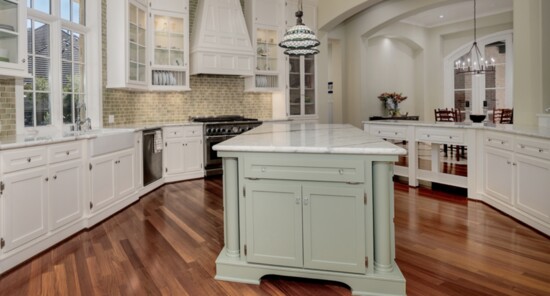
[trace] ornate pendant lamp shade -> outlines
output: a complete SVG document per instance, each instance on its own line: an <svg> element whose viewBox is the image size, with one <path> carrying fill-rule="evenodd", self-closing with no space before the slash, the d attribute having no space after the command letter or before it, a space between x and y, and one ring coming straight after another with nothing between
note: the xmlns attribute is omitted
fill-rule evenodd
<svg viewBox="0 0 550 296"><path fill-rule="evenodd" d="M495 61L493 57L489 60L484 58L478 46L477 41L477 36L476 27L477 23L476 16L476 0L474 0L474 41L468 53L464 58L464 60L459 60L455 62L455 74L460 74L464 73L473 74L484 74L488 72L495 72Z"/></svg>
<svg viewBox="0 0 550 296"><path fill-rule="evenodd" d="M320 52L314 47L320 45L320 42L315 35L315 34L310 28L303 24L302 19L303 15L302 8L302 1L300 0L299 5L299 9L296 13L297 21L296 25L288 29L284 35L282 40L279 44L279 46L286 49L284 52L287 55L297 55L295 56L313 55Z"/></svg>

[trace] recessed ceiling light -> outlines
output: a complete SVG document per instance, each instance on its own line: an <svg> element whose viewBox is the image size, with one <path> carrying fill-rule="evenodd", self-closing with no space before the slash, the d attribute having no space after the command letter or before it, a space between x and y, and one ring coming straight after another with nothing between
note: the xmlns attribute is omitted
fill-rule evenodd
<svg viewBox="0 0 550 296"><path fill-rule="evenodd" d="M444 15L440 15L439 18L444 18Z"/></svg>

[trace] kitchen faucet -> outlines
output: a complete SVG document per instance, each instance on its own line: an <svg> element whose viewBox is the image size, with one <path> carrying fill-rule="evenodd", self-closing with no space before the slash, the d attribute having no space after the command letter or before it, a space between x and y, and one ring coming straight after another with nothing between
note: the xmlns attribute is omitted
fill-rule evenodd
<svg viewBox="0 0 550 296"><path fill-rule="evenodd" d="M91 129L91 120L88 116L86 119L82 120L82 112L83 110L85 115L86 113L86 105L84 101L82 101L77 105L76 109L74 130L77 131L86 131L90 129Z"/></svg>

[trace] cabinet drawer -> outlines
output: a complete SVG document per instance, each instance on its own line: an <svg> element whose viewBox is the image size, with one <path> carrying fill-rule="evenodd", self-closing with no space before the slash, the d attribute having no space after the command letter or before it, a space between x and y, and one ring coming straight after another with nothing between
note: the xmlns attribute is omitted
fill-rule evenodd
<svg viewBox="0 0 550 296"><path fill-rule="evenodd" d="M244 163L245 167L245 178L252 178L274 179L297 180L328 181L337 182L364 182L364 162L352 160L334 160L305 159L298 160L294 159L283 159L257 158L251 157L245 159Z"/></svg>
<svg viewBox="0 0 550 296"><path fill-rule="evenodd" d="M3 152L1 157L3 172L5 173L31 168L41 166L47 164L47 158L46 149L45 145L40 147L36 147L19 149L11 150Z"/></svg>
<svg viewBox="0 0 550 296"><path fill-rule="evenodd" d="M197 125L195 126L185 126L184 129L184 133L185 137L202 137L203 133L203 128L201 125Z"/></svg>
<svg viewBox="0 0 550 296"><path fill-rule="evenodd" d="M451 144L464 144L464 131L455 129L428 128L421 128L416 131L416 141L425 141L434 143Z"/></svg>
<svg viewBox="0 0 550 296"><path fill-rule="evenodd" d="M406 139L407 135L407 127L397 126L374 125L373 125L370 127L370 131L371 135L372 135L384 138L395 139Z"/></svg>
<svg viewBox="0 0 550 296"><path fill-rule="evenodd" d="M163 130L163 137L166 138L174 138L183 137L184 135L184 127L182 126L179 126L175 127L165 127Z"/></svg>
<svg viewBox="0 0 550 296"><path fill-rule="evenodd" d="M82 146L80 141L73 142L60 144L49 146L49 163L56 163L69 160L77 159L82 156Z"/></svg>
<svg viewBox="0 0 550 296"><path fill-rule="evenodd" d="M486 132L484 139L485 145L487 146L491 146L497 148L513 151L513 138L511 135L501 134L503 133Z"/></svg>
<svg viewBox="0 0 550 296"><path fill-rule="evenodd" d="M528 155L545 159L550 159L550 141L540 140L535 139L531 138L520 137L516 137L515 152Z"/></svg>

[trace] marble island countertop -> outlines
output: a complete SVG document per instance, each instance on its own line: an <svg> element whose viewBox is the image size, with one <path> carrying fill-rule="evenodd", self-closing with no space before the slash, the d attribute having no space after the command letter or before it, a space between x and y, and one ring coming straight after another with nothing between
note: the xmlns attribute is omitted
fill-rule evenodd
<svg viewBox="0 0 550 296"><path fill-rule="evenodd" d="M213 149L219 151L266 152L320 153L345 154L369 154L402 155L406 154L405 150L376 137L371 136L366 134L361 130L350 125L340 124L325 124L297 122L292 122L282 123L274 122L264 124L252 130L223 142L214 146Z"/></svg>
<svg viewBox="0 0 550 296"><path fill-rule="evenodd" d="M446 122L424 121L411 121L389 120L382 120L378 121L363 121L363 123L381 125L420 126L431 127L454 128L479 129L511 133L511 134L529 136L550 139L550 127L541 127L537 126L504 124L483 123L461 122Z"/></svg>

